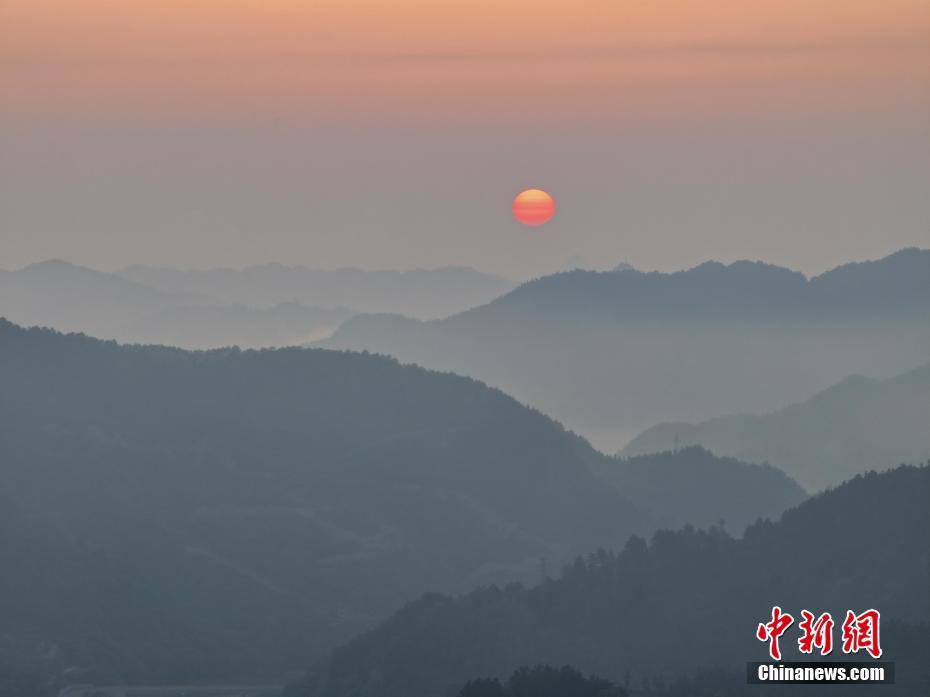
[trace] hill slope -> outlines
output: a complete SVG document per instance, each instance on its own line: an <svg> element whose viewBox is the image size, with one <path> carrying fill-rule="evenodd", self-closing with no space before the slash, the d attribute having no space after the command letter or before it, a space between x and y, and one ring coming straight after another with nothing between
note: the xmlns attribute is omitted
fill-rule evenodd
<svg viewBox="0 0 930 697"><path fill-rule="evenodd" d="M917 461L930 451L930 430L926 427L930 406L930 368L929 364L893 378L880 381L855 375L801 403L761 416L739 415L716 418L699 424L667 423L650 428L631 441L621 454L631 456L666 450L677 439L683 445L701 445L716 453L751 462L771 462L814 491L873 467L886 468L905 462Z"/></svg>
<svg viewBox="0 0 930 697"><path fill-rule="evenodd" d="M637 504L654 513L653 523L660 527L679 527L686 524L702 527L724 524L731 533L740 535L745 527L759 518L774 518L783 510L804 500L807 496L797 482L778 469L767 465L750 465L733 458L719 457L699 446L691 446L672 452L668 451L640 456L595 461L591 468L622 492L632 495Z"/></svg>
<svg viewBox="0 0 930 697"><path fill-rule="evenodd" d="M540 557L557 561L595 544L608 544L667 518L659 479L613 488L598 476L616 464L548 418L473 380L406 367L381 357L316 350L188 352L160 347L128 346L44 330L26 330L0 320L0 452L0 615L13 635L56 644L71 663L94 668L106 677L137 682L274 678L375 622L398 604L426 590L463 590L478 583L538 576ZM757 467L729 461L699 462L682 452L676 466L709 472L695 491L701 506L671 515L701 521L740 517L724 484L736 470L749 477L735 495L772 516L804 495L785 475Z"/></svg>
<svg viewBox="0 0 930 697"><path fill-rule="evenodd" d="M799 401L855 372L889 376L927 361L930 338L930 250L911 249L871 262L845 266L808 281L799 273L759 263L739 262L726 266L713 261L677 274L643 273L633 270L603 273L579 271L558 274L527 283L487 305L440 321L424 322L389 316L359 316L347 321L324 345L333 348L369 349L429 367L475 376L554 416L604 449L617 449L643 429L662 421L694 421L728 413L760 413Z"/></svg>
<svg viewBox="0 0 930 697"><path fill-rule="evenodd" d="M930 532L930 468L902 467L889 472L858 477L785 513L778 523L762 522L749 528L742 540L734 540L719 530L658 532L649 546L640 538L631 538L621 554L596 553L566 568L561 578L533 587L484 588L457 598L428 595L402 609L389 620L335 652L331 661L312 677L303 692L314 697L378 697L401 694L413 697L453 695L468 679L481 676L504 676L520 665L569 664L616 681L674 675L717 666L739 675L737 687L744 686L744 661L767 659L767 649L754 638L755 626L769 617L774 603L796 616L806 607L843 617L847 609L879 608L887 630L889 621L926 622L930 617L930 551L925 543ZM888 660L898 659L898 682L920 686L916 694L925 694L930 682L924 655L917 654L899 632L893 641L888 631ZM780 642L786 659L798 656L795 633Z"/></svg>

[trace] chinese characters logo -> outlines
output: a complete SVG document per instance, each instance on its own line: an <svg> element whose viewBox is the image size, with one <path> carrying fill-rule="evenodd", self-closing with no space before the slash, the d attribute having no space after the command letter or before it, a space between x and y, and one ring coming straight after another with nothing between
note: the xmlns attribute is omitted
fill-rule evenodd
<svg viewBox="0 0 930 697"><path fill-rule="evenodd" d="M867 651L876 660L882 655L879 638L880 613L876 610L870 609L858 614L848 609L842 625L842 638L841 651L846 654L855 654L861 651ZM834 650L833 633L835 623L830 613L823 613L818 616L806 609L801 612L802 619L797 625L802 634L798 640L798 648L801 653L812 654L816 648L822 656L828 655ZM769 654L773 660L780 661L782 657L779 642L780 638L795 623L795 617L782 611L779 606L773 606L770 621L758 625L756 632L757 639L769 643Z"/></svg>

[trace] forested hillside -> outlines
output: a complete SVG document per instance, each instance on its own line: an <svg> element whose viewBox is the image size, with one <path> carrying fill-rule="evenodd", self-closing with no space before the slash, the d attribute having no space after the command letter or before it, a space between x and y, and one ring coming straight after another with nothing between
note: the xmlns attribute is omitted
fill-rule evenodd
<svg viewBox="0 0 930 697"><path fill-rule="evenodd" d="M738 521L748 500L757 515L774 516L805 494L780 472L682 451L673 466L708 475L693 482L694 507L662 510L677 495L657 478L611 484L603 478L618 465L547 417L474 380L398 364L383 357L305 349L191 352L152 346L128 346L0 322L0 569L0 611L16 651L53 644L62 660L107 680L277 679L285 670L299 668L424 591L464 591L481 583L538 578L574 554L600 545L618 546L633 532L647 532L671 516L677 522Z"/></svg>
<svg viewBox="0 0 930 697"><path fill-rule="evenodd" d="M634 536L620 552L598 551L566 567L560 577L528 589L518 585L482 588L456 598L432 594L412 603L375 629L336 651L331 661L314 673L303 693L317 697L384 697L401 694L413 697L453 695L468 679L505 676L521 665L570 665L614 681L670 680L717 666L738 675L742 690L746 660L766 660L768 648L754 638L756 625L769 619L775 603L796 615L805 608L844 617L846 609L879 608L883 622L925 623L913 631L896 625L886 660L898 660L899 682L926 690L930 683L924 654L930 609L930 506L930 467L901 467L883 474L859 476L786 512L778 522L761 522L750 527L739 541L719 529L660 531L649 542ZM796 641L787 638L781 643L785 657L798 656Z"/></svg>

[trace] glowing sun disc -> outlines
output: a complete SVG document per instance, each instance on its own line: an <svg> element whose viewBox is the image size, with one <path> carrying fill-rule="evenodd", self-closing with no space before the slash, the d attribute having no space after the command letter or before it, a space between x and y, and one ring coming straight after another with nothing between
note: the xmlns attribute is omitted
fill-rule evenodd
<svg viewBox="0 0 930 697"><path fill-rule="evenodd" d="M555 200L550 194L540 189L527 189L518 194L513 201L513 214L516 220L525 225L534 226L543 225L554 217L556 210Z"/></svg>

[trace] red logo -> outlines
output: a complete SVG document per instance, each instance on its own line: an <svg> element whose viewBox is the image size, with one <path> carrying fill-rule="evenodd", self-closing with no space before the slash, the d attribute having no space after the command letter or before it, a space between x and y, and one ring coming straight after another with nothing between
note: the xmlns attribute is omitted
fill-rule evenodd
<svg viewBox="0 0 930 697"><path fill-rule="evenodd" d="M847 611L847 615L842 627L843 637L842 649L844 653L856 653L861 650L866 650L874 659L882 656L882 650L879 643L879 631L880 613L873 608L857 615L851 611Z"/></svg>
<svg viewBox="0 0 930 697"><path fill-rule="evenodd" d="M862 650L866 651L874 658L880 658L882 654L879 639L880 612L870 608L858 615L851 610L847 611L845 620L842 625L842 651L846 654L855 654ZM833 652L833 632L835 623L830 613L823 613L818 616L806 609L801 611L801 621L797 624L802 634L798 641L798 648L801 653L812 654L816 648L823 657ZM781 661L781 653L779 640L794 622L794 616L784 612L779 606L773 606L770 621L759 624L756 631L756 639L769 643L769 654L774 661Z"/></svg>
<svg viewBox="0 0 930 697"><path fill-rule="evenodd" d="M769 641L769 652L772 659L777 661L782 659L779 644L779 639L784 632L793 624L794 619L790 614L782 613L781 608L775 605L772 610L772 617L770 622L764 624L760 623L757 629L756 636L761 641Z"/></svg>
<svg viewBox="0 0 930 697"><path fill-rule="evenodd" d="M814 647L818 648L823 656L829 655L833 649L833 633L834 622L830 613L824 613L815 619L815 615L807 610L802 610L802 621L798 624L803 633L798 642L800 653L812 654Z"/></svg>

